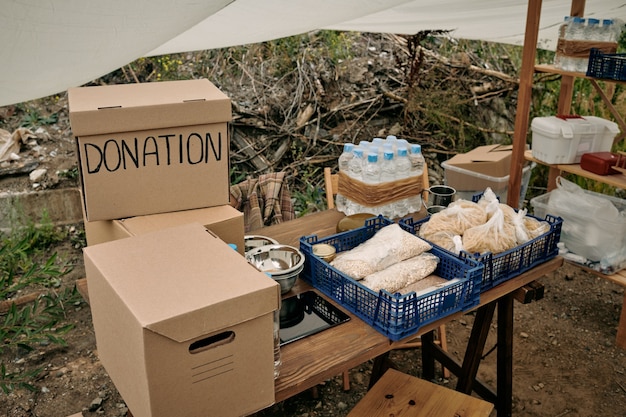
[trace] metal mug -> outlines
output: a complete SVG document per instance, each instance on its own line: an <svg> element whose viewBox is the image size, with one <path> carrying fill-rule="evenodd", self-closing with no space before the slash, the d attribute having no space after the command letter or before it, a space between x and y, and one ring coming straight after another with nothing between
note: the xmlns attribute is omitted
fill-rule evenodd
<svg viewBox="0 0 626 417"><path fill-rule="evenodd" d="M455 189L449 186L441 185L432 186L426 190L429 194L429 206L440 206L447 207L454 199L456 193Z"/></svg>
<svg viewBox="0 0 626 417"><path fill-rule="evenodd" d="M428 215L432 215L442 211L446 209L446 206L434 205L426 208Z"/></svg>

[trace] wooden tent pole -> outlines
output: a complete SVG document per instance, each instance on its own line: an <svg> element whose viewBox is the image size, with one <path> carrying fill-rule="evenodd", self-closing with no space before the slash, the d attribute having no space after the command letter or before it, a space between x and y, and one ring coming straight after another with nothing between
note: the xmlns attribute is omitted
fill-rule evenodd
<svg viewBox="0 0 626 417"><path fill-rule="evenodd" d="M542 2L542 0L529 0L527 12L526 25L518 94L518 98L514 130L511 169L509 180L507 200L507 204L512 207L519 207L519 203L524 155L529 118L529 113L531 101L533 79Z"/></svg>

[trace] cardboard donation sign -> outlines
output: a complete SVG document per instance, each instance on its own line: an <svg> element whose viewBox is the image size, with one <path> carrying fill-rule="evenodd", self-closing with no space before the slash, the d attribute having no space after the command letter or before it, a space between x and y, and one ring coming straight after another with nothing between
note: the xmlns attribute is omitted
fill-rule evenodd
<svg viewBox="0 0 626 417"><path fill-rule="evenodd" d="M84 253L92 314L99 358L133 415L138 417L207 416L223 417L249 415L272 404L274 400L273 315L280 305L280 287L276 282L253 267L238 253L197 223L193 223L87 247Z"/></svg>
<svg viewBox="0 0 626 417"><path fill-rule="evenodd" d="M232 117L230 99L207 79L191 80L74 88L68 90L68 100L71 128L76 139L86 216L88 220L106 220L165 212L229 204L229 139L227 126Z"/></svg>

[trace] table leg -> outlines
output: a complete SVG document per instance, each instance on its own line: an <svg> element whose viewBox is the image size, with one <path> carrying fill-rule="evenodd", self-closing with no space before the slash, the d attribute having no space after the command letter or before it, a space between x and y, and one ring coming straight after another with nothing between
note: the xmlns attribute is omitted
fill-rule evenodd
<svg viewBox="0 0 626 417"><path fill-rule="evenodd" d="M616 338L616 345L622 349L626 349L626 290L624 293L624 297L618 326Z"/></svg>
<svg viewBox="0 0 626 417"><path fill-rule="evenodd" d="M494 301L481 307L477 311L470 337L463 361L461 373L458 380L456 390L466 394L471 394L478 369L482 356L485 343L489 332L497 301Z"/></svg>
<svg viewBox="0 0 626 417"><path fill-rule="evenodd" d="M381 355L380 355L374 359L372 367L372 372L369 383L368 390L372 388L377 381L378 381L387 370L393 367L389 359L389 352L387 352Z"/></svg>
<svg viewBox="0 0 626 417"><path fill-rule="evenodd" d="M434 343L434 330L424 334L420 336L422 344L421 348L422 368L422 378L429 381L433 380L435 377L435 366Z"/></svg>
<svg viewBox="0 0 626 417"><path fill-rule="evenodd" d="M512 295L508 295L501 298L498 302L498 316L497 320L498 324L497 337L497 398L495 406L498 417L510 417L512 414L512 383L513 377L512 373L513 361L513 311L514 299Z"/></svg>

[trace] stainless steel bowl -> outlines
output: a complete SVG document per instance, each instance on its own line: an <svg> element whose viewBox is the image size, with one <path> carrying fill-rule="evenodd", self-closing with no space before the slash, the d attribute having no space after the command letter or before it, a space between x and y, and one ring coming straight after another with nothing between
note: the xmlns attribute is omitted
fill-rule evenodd
<svg viewBox="0 0 626 417"><path fill-rule="evenodd" d="M253 249L245 254L247 260L254 266L261 271L267 273L281 285L281 295L289 292L295 283L298 276L304 267L305 255L298 249L291 246L279 244L272 244L263 246Z"/></svg>
<svg viewBox="0 0 626 417"><path fill-rule="evenodd" d="M266 245L279 244L276 240L266 236L258 235L244 235L244 252L248 252L259 247L266 246Z"/></svg>

